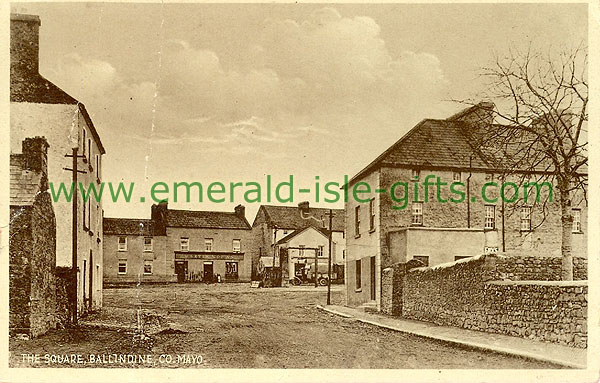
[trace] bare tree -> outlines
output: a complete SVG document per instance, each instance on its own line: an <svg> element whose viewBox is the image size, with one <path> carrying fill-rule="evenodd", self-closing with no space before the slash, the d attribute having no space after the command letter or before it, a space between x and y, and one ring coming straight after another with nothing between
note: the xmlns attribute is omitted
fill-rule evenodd
<svg viewBox="0 0 600 383"><path fill-rule="evenodd" d="M561 232L562 280L573 280L572 235L573 231L572 198L576 192L587 202L587 121L588 117L587 48L582 45L575 49L558 53L535 53L531 48L524 52L512 50L504 57L497 57L493 65L482 69L482 74L487 86L485 98L495 101L494 124L478 130L474 139L484 159L503 171L503 178L511 175L520 176L525 182L535 177L536 182L548 181L554 186L554 196L560 204ZM547 200L535 201L542 206L545 212L548 207ZM545 213L538 225L547 217Z"/></svg>

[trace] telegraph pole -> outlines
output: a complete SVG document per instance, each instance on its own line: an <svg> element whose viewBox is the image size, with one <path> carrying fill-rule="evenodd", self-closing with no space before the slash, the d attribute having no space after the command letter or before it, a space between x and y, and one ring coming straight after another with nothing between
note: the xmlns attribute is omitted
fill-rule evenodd
<svg viewBox="0 0 600 383"><path fill-rule="evenodd" d="M333 214L332 209L329 209L329 217L328 240L329 249L328 264L328 272L327 299L327 305L331 305L331 280L332 258L332 218Z"/></svg>
<svg viewBox="0 0 600 383"><path fill-rule="evenodd" d="M65 155L65 157L72 157L72 168L62 168L65 170L72 171L73 188L72 199L72 257L71 284L72 282L71 291L71 316L73 325L77 325L78 320L77 303L77 272L78 268L77 263L78 227L78 195L77 191L78 187L78 173L87 173L84 171L78 170L78 158L82 158L85 156L78 156L78 147L74 147L72 150L72 154Z"/></svg>

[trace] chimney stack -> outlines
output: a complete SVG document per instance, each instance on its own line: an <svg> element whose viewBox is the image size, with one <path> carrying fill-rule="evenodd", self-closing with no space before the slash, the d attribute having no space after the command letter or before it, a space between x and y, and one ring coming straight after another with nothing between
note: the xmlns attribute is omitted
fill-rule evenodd
<svg viewBox="0 0 600 383"><path fill-rule="evenodd" d="M11 79L22 78L39 74L39 28L41 24L40 18L35 15L30 15L13 13L11 15L10 28L11 32L10 49L11 71Z"/></svg>
<svg viewBox="0 0 600 383"><path fill-rule="evenodd" d="M298 202L298 206L302 213L308 213L309 211L309 201L304 201L299 203Z"/></svg>
<svg viewBox="0 0 600 383"><path fill-rule="evenodd" d="M157 204L153 204L151 208L151 219L153 223L153 235L166 235L166 225L168 206L168 201L161 201Z"/></svg>
<svg viewBox="0 0 600 383"><path fill-rule="evenodd" d="M493 123L494 119L494 114L495 104L487 101L483 101L475 105L465 109L446 119L452 121L461 121L465 122L469 124L480 125L489 125Z"/></svg>
<svg viewBox="0 0 600 383"><path fill-rule="evenodd" d="M22 143L22 152L24 156L26 169L36 172L41 172L47 174L47 150L49 145L45 137L36 136L32 138L26 138Z"/></svg>
<svg viewBox="0 0 600 383"><path fill-rule="evenodd" d="M238 205L234 208L235 214L239 217L243 219L245 219L245 208L242 204Z"/></svg>

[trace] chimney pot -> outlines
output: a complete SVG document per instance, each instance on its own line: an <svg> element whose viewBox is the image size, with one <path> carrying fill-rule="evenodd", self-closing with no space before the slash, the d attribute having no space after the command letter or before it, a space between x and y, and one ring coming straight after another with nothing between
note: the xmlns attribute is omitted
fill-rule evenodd
<svg viewBox="0 0 600 383"><path fill-rule="evenodd" d="M299 209L303 212L308 212L309 210L309 201L305 201L298 203L298 205Z"/></svg>

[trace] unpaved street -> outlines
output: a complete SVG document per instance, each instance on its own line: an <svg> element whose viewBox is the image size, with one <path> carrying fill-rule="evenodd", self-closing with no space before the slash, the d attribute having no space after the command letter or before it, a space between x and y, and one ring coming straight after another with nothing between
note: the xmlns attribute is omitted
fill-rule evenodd
<svg viewBox="0 0 600 383"><path fill-rule="evenodd" d="M91 364L98 367L247 368L408 368L431 369L456 368L553 368L553 365L497 354L466 349L447 344L372 326L321 311L315 306L326 302L326 289L309 287L295 288L250 289L249 284L222 284L218 285L188 284L187 285L147 286L104 290L104 309L84 319L82 328L55 331L38 339L30 340L10 339L11 366L47 367L43 355L81 355L80 361L56 357L51 367L81 367ZM115 354L151 355L150 362L130 363L108 358ZM40 354L40 362L23 361L22 354ZM340 287L336 285L332 303L340 303L342 299ZM172 359L168 364L165 359L168 354ZM201 364L196 357L201 355Z"/></svg>

